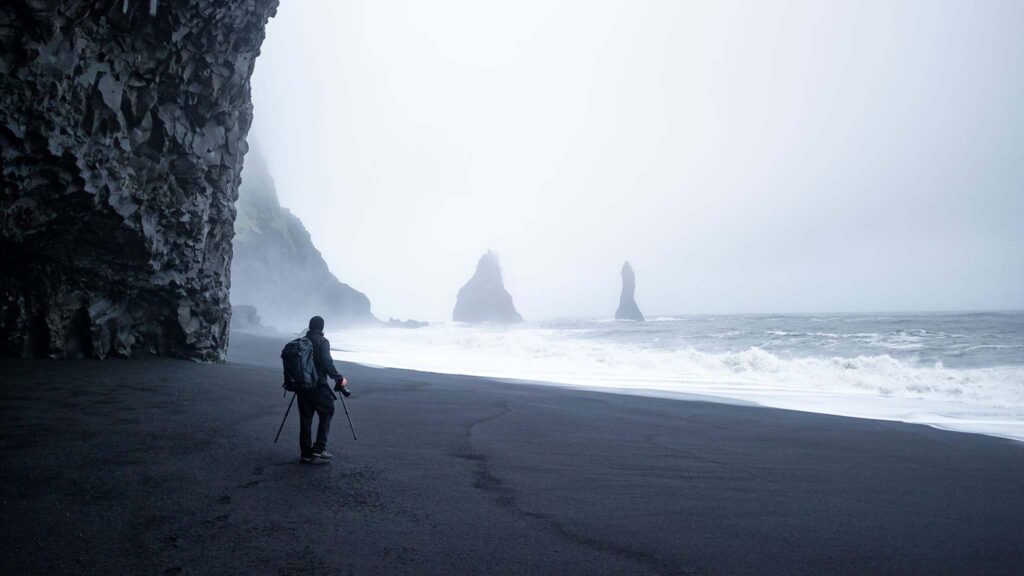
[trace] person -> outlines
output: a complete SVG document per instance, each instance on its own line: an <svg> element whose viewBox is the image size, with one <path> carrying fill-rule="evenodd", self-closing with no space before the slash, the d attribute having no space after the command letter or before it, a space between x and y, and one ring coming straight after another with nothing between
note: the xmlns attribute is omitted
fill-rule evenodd
<svg viewBox="0 0 1024 576"><path fill-rule="evenodd" d="M301 389L297 392L298 408L300 416L300 460L304 463L327 463L332 457L326 448L336 397L328 383L328 377L335 381L334 389L347 397L351 394L347 387L348 380L337 371L330 353L330 343L323 335L324 319L318 315L310 319L306 336L313 344L313 356L317 377L316 386L306 389ZM312 442L311 428L314 414L318 416L316 441Z"/></svg>

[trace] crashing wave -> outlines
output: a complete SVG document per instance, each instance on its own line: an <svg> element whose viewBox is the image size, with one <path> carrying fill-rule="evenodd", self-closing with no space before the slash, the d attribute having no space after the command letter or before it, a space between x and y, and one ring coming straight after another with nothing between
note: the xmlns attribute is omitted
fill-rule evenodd
<svg viewBox="0 0 1024 576"><path fill-rule="evenodd" d="M1024 366L1007 366L972 368L949 368L940 362L924 365L888 354L785 357L755 346L739 351L709 352L690 347L670 349L586 337L589 331L579 327L569 330L533 326L517 328L485 328L449 325L432 325L421 330L406 332L367 330L339 333L335 341L348 351L339 356L353 362L426 371L549 382L590 388L663 395L694 394L755 402L767 406L851 416L920 422L1024 439Z"/></svg>

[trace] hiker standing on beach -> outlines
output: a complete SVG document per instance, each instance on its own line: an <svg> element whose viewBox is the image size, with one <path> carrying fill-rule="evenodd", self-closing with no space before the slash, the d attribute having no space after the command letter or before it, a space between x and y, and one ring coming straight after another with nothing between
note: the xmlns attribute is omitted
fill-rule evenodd
<svg viewBox="0 0 1024 576"><path fill-rule="evenodd" d="M326 447L336 397L328 383L328 376L335 381L334 389L347 397L350 393L346 386L347 380L335 367L330 351L330 343L323 335L324 319L318 315L310 319L306 336L313 345L313 358L316 370L316 385L309 388L301 388L296 391L300 418L300 440L301 463L325 463L332 458ZM318 417L318 423L316 441L312 443L311 430L314 412Z"/></svg>

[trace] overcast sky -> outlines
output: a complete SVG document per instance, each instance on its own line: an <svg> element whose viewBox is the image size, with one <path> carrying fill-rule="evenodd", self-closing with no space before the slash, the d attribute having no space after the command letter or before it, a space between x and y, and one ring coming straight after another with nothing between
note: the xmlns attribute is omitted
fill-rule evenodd
<svg viewBox="0 0 1024 576"><path fill-rule="evenodd" d="M253 79L254 123L251 133L267 157L282 202L303 220L336 276L368 295L379 318L450 319L456 293L489 247L500 253L507 286L526 320L568 316L611 317L617 305L621 263L629 258L637 274L637 299L644 314L984 309L1024 308L1024 1L707 2L657 1L390 1L290 0L270 23Z"/></svg>

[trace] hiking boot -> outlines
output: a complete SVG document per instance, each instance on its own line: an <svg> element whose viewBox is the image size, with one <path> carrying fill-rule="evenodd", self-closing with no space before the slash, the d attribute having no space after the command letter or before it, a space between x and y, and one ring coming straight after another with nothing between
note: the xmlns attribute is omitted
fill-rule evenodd
<svg viewBox="0 0 1024 576"><path fill-rule="evenodd" d="M334 456L330 453L325 450L314 450L311 456L315 459L324 460L329 460Z"/></svg>

